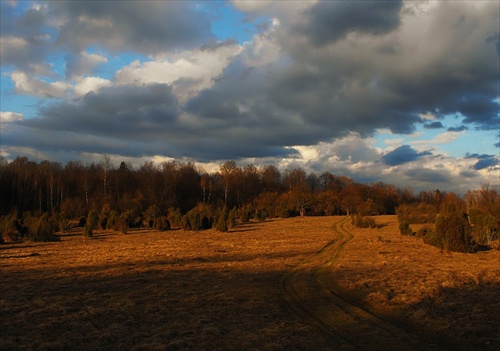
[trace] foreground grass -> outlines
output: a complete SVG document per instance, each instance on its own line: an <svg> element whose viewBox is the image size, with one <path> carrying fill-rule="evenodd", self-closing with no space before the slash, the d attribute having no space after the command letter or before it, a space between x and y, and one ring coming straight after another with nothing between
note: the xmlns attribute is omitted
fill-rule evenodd
<svg viewBox="0 0 500 351"><path fill-rule="evenodd" d="M337 217L278 219L240 226L228 233L167 231L163 232L133 231L125 235L112 232L97 232L93 238L85 238L79 233L65 233L59 243L25 243L0 246L0 269L2 280L0 291L0 349L145 350L333 350L332 336L301 319L287 303L280 284L284 276L315 255L338 235L332 230ZM384 227L374 230L360 230L348 227L353 236L331 268L332 278L345 295L355 303L426 333L458 337L466 344L475 341L479 349L499 349L499 320L491 311L498 311L498 289L500 281L497 252L491 251L472 255L443 253L414 239L398 236L394 217L376 218ZM467 294L467 307L457 302ZM476 324L468 328L469 320Z"/></svg>

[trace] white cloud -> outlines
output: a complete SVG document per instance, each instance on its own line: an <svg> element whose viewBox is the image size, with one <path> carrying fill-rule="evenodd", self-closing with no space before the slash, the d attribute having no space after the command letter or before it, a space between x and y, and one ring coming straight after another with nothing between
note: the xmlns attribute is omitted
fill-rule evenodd
<svg viewBox="0 0 500 351"><path fill-rule="evenodd" d="M96 92L100 89L104 87L108 87L112 85L112 81L98 77L86 77L78 82L74 87L74 91L77 95L82 96L90 92Z"/></svg>
<svg viewBox="0 0 500 351"><path fill-rule="evenodd" d="M200 91L209 87L214 83L214 79L220 75L229 63L230 59L241 52L241 47L236 44L224 44L211 48L203 48L196 50L182 53L170 58L163 58L142 63L135 61L128 66L117 71L115 78L116 84L121 85L157 83L170 84L174 84L174 90L181 100L185 100Z"/></svg>
<svg viewBox="0 0 500 351"><path fill-rule="evenodd" d="M0 119L2 123L8 123L22 120L24 118L23 114L14 112L6 111L0 111Z"/></svg>
<svg viewBox="0 0 500 351"><path fill-rule="evenodd" d="M11 78L15 85L15 89L17 93L26 94L34 96L49 98L57 98L65 96L70 89L71 89L71 85L67 83L58 81L49 83L38 78L30 77L25 73L20 71L15 71L11 74Z"/></svg>

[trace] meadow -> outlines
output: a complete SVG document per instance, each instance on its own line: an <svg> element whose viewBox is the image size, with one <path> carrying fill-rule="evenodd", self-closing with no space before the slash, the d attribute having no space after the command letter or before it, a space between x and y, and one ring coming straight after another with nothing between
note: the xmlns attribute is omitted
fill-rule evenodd
<svg viewBox="0 0 500 351"><path fill-rule="evenodd" d="M377 229L362 229L352 226L347 216L330 217L298 217L241 224L225 233L211 230L193 232L175 229L163 232L135 228L126 233L95 230L93 237L83 237L82 228L60 233L61 241L41 243L7 243L0 246L0 269L2 280L0 291L0 349L9 350L342 350L500 350L500 298L500 250L488 250L469 254L447 252L425 244L418 238L399 235L397 216L376 216Z"/></svg>

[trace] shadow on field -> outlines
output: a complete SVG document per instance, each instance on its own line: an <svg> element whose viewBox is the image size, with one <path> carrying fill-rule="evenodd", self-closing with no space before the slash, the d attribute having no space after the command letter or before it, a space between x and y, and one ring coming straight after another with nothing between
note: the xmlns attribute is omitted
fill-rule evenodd
<svg viewBox="0 0 500 351"><path fill-rule="evenodd" d="M92 267L92 269L71 269L10 272L3 278L1 292L2 304L0 349L5 350L29 349L114 350L118 349L155 350L331 350L327 338L319 331L303 323L285 303L277 283L284 272L280 271L254 272L241 271L221 264L217 269L203 268L208 263L193 259L184 261L187 266L171 266L165 270L165 261L149 262L147 266L122 264Z"/></svg>
<svg viewBox="0 0 500 351"><path fill-rule="evenodd" d="M128 264L124 263L79 268L24 271L11 271L4 275L0 292L2 305L0 350L32 349L113 350L120 349L157 350L377 350L367 339L371 332L387 333L385 349L392 350L391 342L407 342L391 329L379 332L371 316L365 320L343 319L343 329L352 331L347 337L337 330L326 331L306 323L287 304L278 283L289 272L281 270L253 271L234 269L230 264L243 260L252 260L261 256L249 255L245 257L228 255L223 257L207 258L197 257ZM388 321L427 340L434 350L500 350L500 323L497 313L499 284L442 288L438 295L407 306L397 313L398 317L385 316L383 320ZM316 306L319 312L335 319L335 312L326 308L329 297L315 292L308 283L315 273L303 272L300 280L306 283L303 290L304 306ZM446 318L452 312L454 316L453 325L446 325ZM358 344L350 343L358 336ZM343 308L348 311L350 307L346 304Z"/></svg>
<svg viewBox="0 0 500 351"><path fill-rule="evenodd" d="M399 328L401 331L416 335L424 343L424 347L411 346L406 350L426 350L425 343L429 344L429 350L476 350L493 351L500 350L500 300L497 295L500 290L500 284L491 282L479 281L468 281L452 286L446 286L449 282L442 282L438 292L431 296L422 294L422 298L415 302L407 300L406 296L400 296L392 289L376 284L380 282L372 280L373 286L368 283L361 284L350 290L340 288L333 279L329 279L324 285L332 294L361 310L361 314L356 317L367 316L363 323L381 326L386 322ZM346 276L372 276L373 272L369 268L361 270L341 270L340 273ZM387 329L388 335L384 336L385 331L377 331L378 336L389 343L399 331L381 327ZM380 350L393 350L403 349L394 342L391 347L381 346ZM354 324L345 326L345 329L361 330L362 328ZM364 335L360 333L351 337L361 340L370 333ZM372 299L374 295L376 302ZM341 306L345 310L349 309ZM390 302L399 300L395 303Z"/></svg>

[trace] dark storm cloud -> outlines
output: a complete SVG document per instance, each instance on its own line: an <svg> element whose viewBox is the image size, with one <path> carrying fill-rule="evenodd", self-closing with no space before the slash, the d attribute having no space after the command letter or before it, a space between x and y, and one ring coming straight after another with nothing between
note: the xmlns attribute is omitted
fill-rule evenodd
<svg viewBox="0 0 500 351"><path fill-rule="evenodd" d="M424 156L427 156L432 154L431 152L427 151L422 152L418 152L414 149L407 145L403 145L381 157L380 161L390 166L395 166L414 161Z"/></svg>
<svg viewBox="0 0 500 351"><path fill-rule="evenodd" d="M488 168L493 167L499 164L500 163L497 157L492 156L490 157L481 159L472 167L476 170L479 170Z"/></svg>
<svg viewBox="0 0 500 351"><path fill-rule="evenodd" d="M352 36L336 38L335 44L327 47L317 46L315 42L295 40L293 35L281 38L292 59L290 66L277 80L270 96L284 107L302 112L308 121L323 123L327 129L331 123L336 129L349 128L366 136L378 128L388 128L397 133L409 133L414 131L415 123L423 121L418 115L433 111L440 119L449 114L460 114L464 116L464 123L485 130L497 128L498 96L499 57L494 42L486 40L493 33L498 32L498 16L490 15L498 12L498 4L489 3L479 9L469 3L439 2L431 12L418 14L425 23L426 31L416 27L411 29L394 26L400 37L406 35L417 41L402 41L391 35L376 37L366 40ZM410 11L399 11L401 4L361 2L318 2L308 13L306 24L296 24L294 28L319 28L309 34L318 41L329 37L326 27L327 20L314 22L312 13L319 17L338 6L368 8L378 6L394 13L386 18L398 18L405 15L405 22L410 22L415 15ZM355 18L351 27L345 27L355 29L358 24ZM415 4L409 1L408 6Z"/></svg>
<svg viewBox="0 0 500 351"><path fill-rule="evenodd" d="M288 128L276 121L270 121L269 130L263 130L251 119L256 117L239 111L234 104L227 108L216 105L214 111L207 101L212 99L211 94L199 96L203 110L198 112L196 103L185 112L174 95L170 86L162 83L138 86L123 86L104 88L97 93L89 93L79 100L51 104L40 109L38 118L26 119L16 124L30 129L30 134L42 129L44 135L58 130L66 134L71 133L81 136L81 141L74 143L84 152L95 152L96 147L102 147L103 152L131 156L142 156L146 153L180 158L190 157L199 161L208 161L224 159L238 159L248 157L286 157L299 153L294 149L282 145L291 145L296 129ZM5 144L24 141L34 146L31 140L36 140L40 143L38 148L51 148L51 142L38 137L33 139L29 138L12 138L5 140ZM120 145L121 149L115 150L111 145ZM91 144L84 146L87 140L92 140ZM280 134L276 133L281 128Z"/></svg>
<svg viewBox="0 0 500 351"><path fill-rule="evenodd" d="M464 125L460 125L462 126L454 127L450 127L446 130L449 132L461 132L469 129L468 128L468 127Z"/></svg>
<svg viewBox="0 0 500 351"><path fill-rule="evenodd" d="M211 32L211 26L207 14L197 10L195 3L178 1L132 1L122 2L118 5L112 1L58 1L49 3L51 14L56 17L66 19L61 28L57 40L58 44L68 47L77 52L84 50L89 45L98 45L107 49L121 52L126 51L134 51L146 54L153 54L167 51L197 47L207 41L214 38Z"/></svg>
<svg viewBox="0 0 500 351"><path fill-rule="evenodd" d="M480 170L488 168L493 167L500 164L500 161L498 156L485 154L471 154L467 153L465 158L471 159L475 159L479 160L471 167L476 170Z"/></svg>
<svg viewBox="0 0 500 351"><path fill-rule="evenodd" d="M438 121L435 121L433 122L426 123L422 126L426 129L440 129L444 128L443 124L442 123Z"/></svg>
<svg viewBox="0 0 500 351"><path fill-rule="evenodd" d="M310 8L306 13L307 19L303 26L299 27L299 31L306 35L317 45L324 45L338 40L343 38L352 32L359 32L377 35L389 32L397 28L400 24L399 14L403 5L403 1L319 1Z"/></svg>
<svg viewBox="0 0 500 351"><path fill-rule="evenodd" d="M153 84L141 86L127 86L112 88L103 88L97 93L89 93L80 101L74 101L55 103L42 107L38 118L22 120L19 124L36 128L106 135L117 138L128 138L133 137L138 139L147 140L152 136L169 128L175 123L179 110L177 99L173 94L170 86L163 84Z"/></svg>

